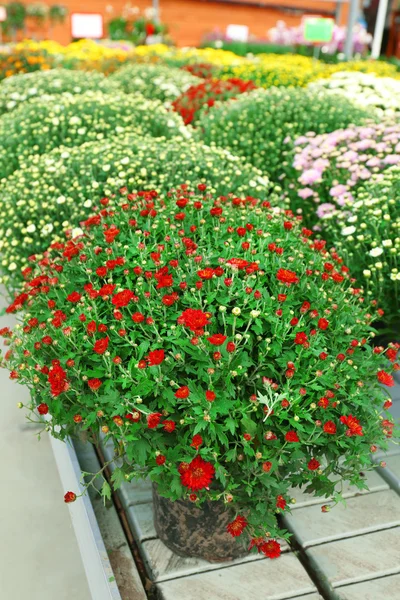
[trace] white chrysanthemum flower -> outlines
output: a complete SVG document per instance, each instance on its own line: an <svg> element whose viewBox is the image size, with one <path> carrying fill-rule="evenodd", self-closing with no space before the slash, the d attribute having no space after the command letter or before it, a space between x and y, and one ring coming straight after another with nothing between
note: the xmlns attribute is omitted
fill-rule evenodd
<svg viewBox="0 0 400 600"><path fill-rule="evenodd" d="M48 222L41 230L41 234L44 235L48 235L52 232L54 228L53 224L49 223Z"/></svg>
<svg viewBox="0 0 400 600"><path fill-rule="evenodd" d="M382 248L378 247L377 247L370 250L369 255L375 258L378 257L383 254L384 250Z"/></svg>
<svg viewBox="0 0 400 600"><path fill-rule="evenodd" d="M84 232L83 231L80 227L74 227L72 231L72 238L74 238L83 235Z"/></svg>
<svg viewBox="0 0 400 600"><path fill-rule="evenodd" d="M353 226L349 226L342 229L341 234L344 236L349 236L356 232L356 228Z"/></svg>

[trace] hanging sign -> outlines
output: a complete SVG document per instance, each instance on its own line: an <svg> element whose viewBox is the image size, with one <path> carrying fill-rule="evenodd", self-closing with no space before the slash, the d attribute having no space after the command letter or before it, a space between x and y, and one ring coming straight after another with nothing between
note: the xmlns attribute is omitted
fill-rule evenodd
<svg viewBox="0 0 400 600"><path fill-rule="evenodd" d="M71 16L71 32L72 38L77 39L87 38L90 39L99 39L103 37L103 17L101 14L93 13L73 13Z"/></svg>
<svg viewBox="0 0 400 600"><path fill-rule="evenodd" d="M303 17L302 21L303 29L303 37L306 42L317 43L330 43L333 37L334 27L334 20L329 18L325 18L317 16L311 16L307 17Z"/></svg>
<svg viewBox="0 0 400 600"><path fill-rule="evenodd" d="M232 40L243 42L247 42L249 35L249 28L244 25L238 25L232 24L227 26L226 31L226 36Z"/></svg>

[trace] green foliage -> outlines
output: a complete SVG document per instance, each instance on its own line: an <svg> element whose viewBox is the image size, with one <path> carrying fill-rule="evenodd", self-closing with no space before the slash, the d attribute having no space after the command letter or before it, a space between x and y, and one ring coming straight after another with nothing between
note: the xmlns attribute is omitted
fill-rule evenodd
<svg viewBox="0 0 400 600"><path fill-rule="evenodd" d="M363 122L370 114L366 111L356 107L345 99L310 92L304 89L285 89L275 88L267 90L256 90L224 104L216 105L208 112L200 117L198 124L199 135L206 144L224 147L241 156L259 168L267 172L276 180L283 172L284 162L290 160L290 141L310 131L317 133L329 132L353 123L358 124Z"/></svg>
<svg viewBox="0 0 400 600"><path fill-rule="evenodd" d="M127 93L139 92L147 98L153 99L156 98L164 102L174 100L191 86L200 83L199 78L184 70L163 65L133 64L129 64L122 67L114 74L110 76L110 80L114 82Z"/></svg>
<svg viewBox="0 0 400 600"><path fill-rule="evenodd" d="M22 103L33 98L42 97L43 104L50 99L48 97L62 94L67 92L71 95L79 95L89 91L95 91L112 94L118 92L118 86L109 81L102 73L93 72L73 71L65 69L54 69L46 71L39 71L27 74L19 74L5 79L0 86L0 114L14 110Z"/></svg>
<svg viewBox="0 0 400 600"><path fill-rule="evenodd" d="M338 207L324 223L324 234L338 249L344 256L359 284L364 286L368 297L378 300L385 312L382 319L391 330L389 338L398 340L400 307L400 166L394 166L365 184L358 190L352 203L348 203L342 208Z"/></svg>
<svg viewBox="0 0 400 600"><path fill-rule="evenodd" d="M73 147L92 141L100 142L106 138L125 133L170 137L182 132L187 134L182 120L177 114L168 112L159 101L146 99L140 94L126 95L122 92L111 95L93 92L87 92L80 95L61 94L47 99L39 98L23 103L20 107L9 114L3 115L0 121L0 178L6 177L23 165L28 165L32 156L44 154L60 146Z"/></svg>

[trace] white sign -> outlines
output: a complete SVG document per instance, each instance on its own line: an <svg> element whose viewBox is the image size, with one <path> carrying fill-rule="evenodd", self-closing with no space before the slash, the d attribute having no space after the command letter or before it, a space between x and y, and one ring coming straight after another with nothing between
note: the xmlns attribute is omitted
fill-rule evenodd
<svg viewBox="0 0 400 600"><path fill-rule="evenodd" d="M0 22L2 22L6 21L7 17L7 12L5 7L4 6L0 6Z"/></svg>
<svg viewBox="0 0 400 600"><path fill-rule="evenodd" d="M232 24L227 26L226 32L226 36L231 39L237 41L244 42L248 41L249 34L249 30L248 26Z"/></svg>
<svg viewBox="0 0 400 600"><path fill-rule="evenodd" d="M84 38L95 39L99 39L103 37L103 17L101 14L89 13L73 13L71 16L71 32L72 38L79 39Z"/></svg>

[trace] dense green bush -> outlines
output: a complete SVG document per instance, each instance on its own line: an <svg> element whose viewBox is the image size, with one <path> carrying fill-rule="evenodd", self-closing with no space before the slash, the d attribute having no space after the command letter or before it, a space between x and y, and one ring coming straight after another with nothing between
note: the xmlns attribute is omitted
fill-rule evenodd
<svg viewBox="0 0 400 600"><path fill-rule="evenodd" d="M32 155L42 155L62 145L70 147L93 141L100 141L105 138L131 131L149 135L169 137L176 135L191 136L179 115L167 111L160 101L146 99L141 94L127 95L123 93L109 95L93 92L88 92L74 97L67 94L49 98L46 103L40 98L27 102L11 113L0 118L0 178L6 177L21 166L28 164Z"/></svg>
<svg viewBox="0 0 400 600"><path fill-rule="evenodd" d="M126 186L130 192L145 189L155 189L160 192L169 190L171 186L186 183L191 185L207 180L210 192L225 194L233 190L238 194L268 197L271 188L267 177L263 177L260 171L224 149L212 149L190 140L143 137L141 133L121 136L99 142L90 142L76 148L60 148L40 157L33 157L26 166L1 182L2 188L2 211L0 215L0 251L2 255L1 267L10 286L21 277L20 269L27 266L29 255L46 250L51 241L57 238L65 229L77 227L102 197L110 194L119 187Z"/></svg>
<svg viewBox="0 0 400 600"><path fill-rule="evenodd" d="M114 74L110 76L110 80L118 85L127 93L140 92L146 97L152 99L156 98L163 101L172 101L179 96L191 86L200 83L199 78L184 70L163 65L158 64L154 65L144 64L130 64L121 68Z"/></svg>
<svg viewBox="0 0 400 600"><path fill-rule="evenodd" d="M356 107L344 98L339 98L319 93L313 93L304 89L289 89L273 88L268 90L260 89L223 104L217 105L199 119L198 129L201 139L206 143L231 149L234 153L243 156L250 162L273 177L279 176L283 171L283 160L290 160L289 154L291 146L288 142L307 132L323 133L347 126L352 123L360 124L369 116L368 112Z"/></svg>
<svg viewBox="0 0 400 600"><path fill-rule="evenodd" d="M78 95L90 90L107 93L115 93L118 89L118 85L106 78L103 74L94 71L90 72L76 71L64 69L54 69L47 71L42 71L26 74L19 74L5 79L0 86L0 114L11 111L18 107L20 103L33 98L44 96L43 101L47 101L49 96L58 95L67 92L72 95Z"/></svg>
<svg viewBox="0 0 400 600"><path fill-rule="evenodd" d="M338 249L344 256L359 284L364 286L368 295L378 300L385 311L383 320L395 330L395 336L399 337L400 305L400 166L395 166L376 176L359 190L353 202L339 208L324 221L324 234Z"/></svg>

